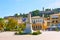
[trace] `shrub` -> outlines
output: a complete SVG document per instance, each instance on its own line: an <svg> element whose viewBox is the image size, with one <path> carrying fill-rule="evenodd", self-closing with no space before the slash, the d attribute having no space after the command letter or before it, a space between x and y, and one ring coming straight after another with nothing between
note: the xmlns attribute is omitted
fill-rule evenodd
<svg viewBox="0 0 60 40"><path fill-rule="evenodd" d="M55 30L58 31L60 30L56 27Z"/></svg>
<svg viewBox="0 0 60 40"><path fill-rule="evenodd" d="M38 35L38 33L37 32L33 32L32 35Z"/></svg>
<svg viewBox="0 0 60 40"><path fill-rule="evenodd" d="M41 34L40 30L37 30L37 33L40 34Z"/></svg>
<svg viewBox="0 0 60 40"><path fill-rule="evenodd" d="M11 28L7 27L3 30L6 31L10 31L10 29Z"/></svg>
<svg viewBox="0 0 60 40"><path fill-rule="evenodd" d="M26 34L22 32L24 31L19 31L14 34L16 35L21 35Z"/></svg>
<svg viewBox="0 0 60 40"><path fill-rule="evenodd" d="M32 33L32 35L37 35L42 33L38 30L38 31Z"/></svg>

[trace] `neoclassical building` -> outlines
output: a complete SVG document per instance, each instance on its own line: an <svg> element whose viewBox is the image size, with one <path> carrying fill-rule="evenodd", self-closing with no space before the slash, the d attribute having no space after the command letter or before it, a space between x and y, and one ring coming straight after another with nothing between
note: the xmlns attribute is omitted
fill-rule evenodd
<svg viewBox="0 0 60 40"><path fill-rule="evenodd" d="M39 30L47 28L47 23L45 19L45 18L39 16L30 17L32 18L32 26L33 30Z"/></svg>
<svg viewBox="0 0 60 40"><path fill-rule="evenodd" d="M29 19L31 20L31 24L32 24L32 30L36 31L35 30L44 30L47 29L47 19L43 17L40 17L40 16L34 16L32 17L30 16L30 17L28 16L28 18L26 20L27 23L29 21ZM28 14L29 15L29 14ZM30 15L31 15L31 14ZM28 18L29 18L29 19ZM30 18L31 18L31 19Z"/></svg>

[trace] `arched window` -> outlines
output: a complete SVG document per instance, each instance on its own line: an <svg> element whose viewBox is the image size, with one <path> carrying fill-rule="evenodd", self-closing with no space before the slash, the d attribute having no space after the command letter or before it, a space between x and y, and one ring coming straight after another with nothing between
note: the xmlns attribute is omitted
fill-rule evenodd
<svg viewBox="0 0 60 40"><path fill-rule="evenodd" d="M54 23L54 21L51 22Z"/></svg>
<svg viewBox="0 0 60 40"><path fill-rule="evenodd" d="M57 23L58 23L57 19L56 22Z"/></svg>

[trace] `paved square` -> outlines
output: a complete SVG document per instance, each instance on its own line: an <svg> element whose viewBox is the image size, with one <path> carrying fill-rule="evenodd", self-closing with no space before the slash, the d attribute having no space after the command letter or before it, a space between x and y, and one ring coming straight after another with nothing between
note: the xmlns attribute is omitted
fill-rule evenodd
<svg viewBox="0 0 60 40"><path fill-rule="evenodd" d="M60 40L60 32L52 31L43 31L45 32L41 32L43 33L39 35L14 35L15 32L0 32L0 40Z"/></svg>

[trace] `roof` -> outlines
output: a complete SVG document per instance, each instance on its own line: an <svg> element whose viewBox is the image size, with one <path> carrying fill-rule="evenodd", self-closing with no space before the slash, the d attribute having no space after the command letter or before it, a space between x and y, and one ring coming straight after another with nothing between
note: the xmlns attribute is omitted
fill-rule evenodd
<svg viewBox="0 0 60 40"><path fill-rule="evenodd" d="M43 18L39 16L38 16L34 16L31 18Z"/></svg>
<svg viewBox="0 0 60 40"><path fill-rule="evenodd" d="M60 12L59 14L57 14L49 15L53 18L58 18L60 16Z"/></svg>
<svg viewBox="0 0 60 40"><path fill-rule="evenodd" d="M4 19L13 18L18 19L23 17L17 16L6 16L8 17L4 17Z"/></svg>
<svg viewBox="0 0 60 40"><path fill-rule="evenodd" d="M56 16L60 15L60 13L56 14L49 15L51 16L56 15Z"/></svg>

